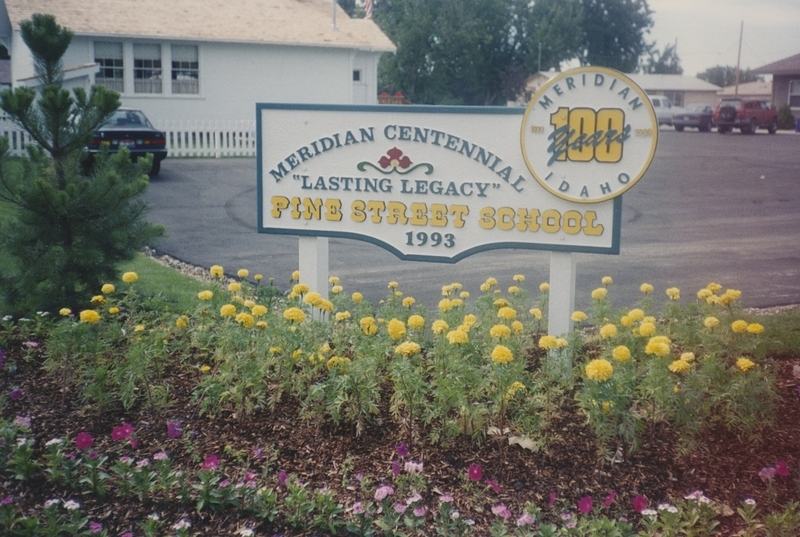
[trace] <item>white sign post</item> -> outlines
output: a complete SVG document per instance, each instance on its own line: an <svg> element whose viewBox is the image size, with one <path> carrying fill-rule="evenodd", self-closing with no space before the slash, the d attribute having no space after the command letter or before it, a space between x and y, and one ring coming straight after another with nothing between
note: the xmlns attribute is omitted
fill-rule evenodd
<svg viewBox="0 0 800 537"><path fill-rule="evenodd" d="M619 254L622 193L642 176L655 148L658 127L645 92L621 74L606 69L582 68L563 74L544 86L528 108L397 106L360 106L263 103L257 105L258 167L258 232L300 235L301 279L319 293L327 289L327 236L364 240L385 248L403 260L454 263L477 252L494 249L521 248L545 250L551 252L550 332L557 336L569 331L574 304L575 252Z"/></svg>

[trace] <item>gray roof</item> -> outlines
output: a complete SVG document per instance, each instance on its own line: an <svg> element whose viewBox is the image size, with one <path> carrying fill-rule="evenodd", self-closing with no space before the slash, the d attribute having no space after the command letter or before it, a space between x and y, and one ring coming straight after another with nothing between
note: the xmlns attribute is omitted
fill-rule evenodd
<svg viewBox="0 0 800 537"><path fill-rule="evenodd" d="M21 21L28 19L35 13L47 13L55 15L57 22L79 35L205 41L300 45L351 48L394 52L395 46L372 20L352 19L336 4L336 29L332 29L333 15L333 0L103 0L99 1L75 0L4 0L12 28L17 30Z"/></svg>
<svg viewBox="0 0 800 537"><path fill-rule="evenodd" d="M758 74L791 75L800 74L800 53L763 66L753 70L753 72Z"/></svg>
<svg viewBox="0 0 800 537"><path fill-rule="evenodd" d="M646 91L705 91L714 92L718 91L720 87L698 78L684 75L666 74L635 74L626 75L630 78Z"/></svg>

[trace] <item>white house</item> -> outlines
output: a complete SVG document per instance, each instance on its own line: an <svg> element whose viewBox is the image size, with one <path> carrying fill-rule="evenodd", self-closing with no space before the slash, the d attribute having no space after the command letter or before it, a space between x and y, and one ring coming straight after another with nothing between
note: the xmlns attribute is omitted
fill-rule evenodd
<svg viewBox="0 0 800 537"><path fill-rule="evenodd" d="M396 48L372 20L352 19L332 0L223 0L0 0L0 43L8 49L11 59L11 86L35 85L32 57L20 34L20 23L36 13L47 13L76 34L63 59L65 87L101 84L121 92L122 105L142 109L152 120L254 120L256 102L287 102L349 104L377 104L377 64L381 55Z"/></svg>
<svg viewBox="0 0 800 537"><path fill-rule="evenodd" d="M635 73L627 75L650 95L662 95L668 97L674 106L682 107L694 104L705 104L713 106L718 102L717 92L722 88L698 78L689 76L672 74L643 74Z"/></svg>

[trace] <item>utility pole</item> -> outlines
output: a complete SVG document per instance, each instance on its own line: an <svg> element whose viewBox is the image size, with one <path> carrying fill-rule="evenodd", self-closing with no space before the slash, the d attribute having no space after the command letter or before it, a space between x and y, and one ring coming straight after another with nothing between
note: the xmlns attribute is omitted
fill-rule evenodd
<svg viewBox="0 0 800 537"><path fill-rule="evenodd" d="M737 64L735 74L735 88L734 95L738 95L738 90L740 74L740 68L741 52L743 32L743 22L742 20L740 30L740 35L738 51Z"/></svg>
<svg viewBox="0 0 800 537"><path fill-rule="evenodd" d="M538 47L538 71L541 72L541 60L542 48L542 44L540 40Z"/></svg>

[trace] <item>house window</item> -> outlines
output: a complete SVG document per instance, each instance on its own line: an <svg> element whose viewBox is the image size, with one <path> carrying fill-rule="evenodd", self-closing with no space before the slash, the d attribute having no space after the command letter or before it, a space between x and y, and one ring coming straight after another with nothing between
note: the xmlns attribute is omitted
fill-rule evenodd
<svg viewBox="0 0 800 537"><path fill-rule="evenodd" d="M680 107L684 106L684 91L664 91L664 95L669 98L673 106Z"/></svg>
<svg viewBox="0 0 800 537"><path fill-rule="evenodd" d="M791 80L789 86L789 106L795 108L800 107L800 80Z"/></svg>
<svg viewBox="0 0 800 537"><path fill-rule="evenodd" d="M161 46L156 44L134 44L133 48L134 56L134 89L135 93L162 93Z"/></svg>
<svg viewBox="0 0 800 537"><path fill-rule="evenodd" d="M199 94L199 74L198 47L193 45L171 45L172 64L171 77L173 94Z"/></svg>
<svg viewBox="0 0 800 537"><path fill-rule="evenodd" d="M353 78L352 78L354 82L360 82L361 80L361 70L353 70Z"/></svg>
<svg viewBox="0 0 800 537"><path fill-rule="evenodd" d="M95 42L95 62L101 67L95 77L95 83L106 87L112 90L120 92L124 92L123 43L107 42Z"/></svg>

